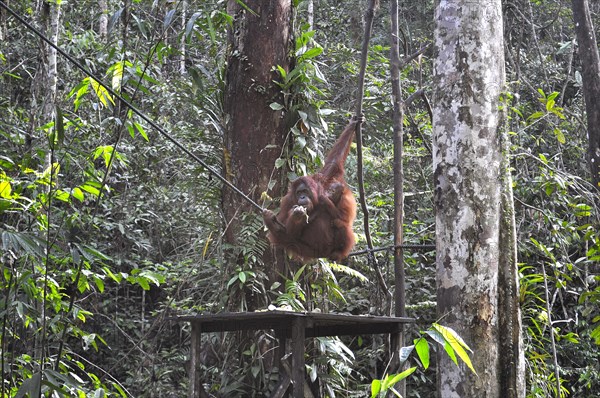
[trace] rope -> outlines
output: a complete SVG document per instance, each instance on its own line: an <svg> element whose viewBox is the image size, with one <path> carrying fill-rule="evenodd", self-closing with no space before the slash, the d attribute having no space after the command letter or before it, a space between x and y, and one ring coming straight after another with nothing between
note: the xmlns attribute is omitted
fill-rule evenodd
<svg viewBox="0 0 600 398"><path fill-rule="evenodd" d="M371 253L384 251L396 249L398 248L412 250L422 250L426 251L435 250L436 246L432 244L402 244L400 245L394 245L382 247L378 247L370 249L366 249L353 252L349 254L349 257L352 256L367 254Z"/></svg>
<svg viewBox="0 0 600 398"><path fill-rule="evenodd" d="M53 48L85 74L93 79L113 96L117 98L134 112L138 116L150 125L164 137L205 168L205 169L216 177L228 187L245 199L253 206L263 212L263 207L262 207L224 177L216 170L184 146L184 145L174 138L156 123L115 91L58 46L53 43L38 30L9 7L2 1L0 1L0 6L6 10L41 39Z"/></svg>

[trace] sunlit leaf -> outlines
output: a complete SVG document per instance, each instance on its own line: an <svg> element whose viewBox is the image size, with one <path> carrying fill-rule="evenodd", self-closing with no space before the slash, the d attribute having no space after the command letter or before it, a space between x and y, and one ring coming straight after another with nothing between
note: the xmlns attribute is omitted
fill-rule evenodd
<svg viewBox="0 0 600 398"><path fill-rule="evenodd" d="M421 362L425 370L429 368L430 362L430 351L429 344L425 338L419 338L414 341L416 351Z"/></svg>
<svg viewBox="0 0 600 398"><path fill-rule="evenodd" d="M464 341L453 329L435 323L431 326L436 330L443 336L445 340L453 350L470 369L473 373L478 374L473 367L469 356L466 351L472 351Z"/></svg>
<svg viewBox="0 0 600 398"><path fill-rule="evenodd" d="M90 77L90 83L96 94L101 103L106 107L108 107L108 102L109 102L113 105L115 104L111 94L109 93L107 89L94 79Z"/></svg>
<svg viewBox="0 0 600 398"><path fill-rule="evenodd" d="M71 190L71 194L73 197L81 202L85 201L84 200L84 194L82 190L78 187L76 187Z"/></svg>
<svg viewBox="0 0 600 398"><path fill-rule="evenodd" d="M381 386L382 386L381 380L377 379L374 379L371 384L371 398L374 398L378 396L381 390Z"/></svg>
<svg viewBox="0 0 600 398"><path fill-rule="evenodd" d="M0 197L4 198L9 199L12 197L12 187L10 182L8 181L0 181Z"/></svg>

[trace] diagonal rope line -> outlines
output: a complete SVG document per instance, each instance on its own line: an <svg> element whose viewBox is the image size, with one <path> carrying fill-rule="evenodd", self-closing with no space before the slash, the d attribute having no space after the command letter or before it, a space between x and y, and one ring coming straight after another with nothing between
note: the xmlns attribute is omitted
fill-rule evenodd
<svg viewBox="0 0 600 398"><path fill-rule="evenodd" d="M42 33L9 7L2 1L0 1L0 6L6 10L41 39L53 48L68 60L86 75L92 78L112 95L117 98L128 107L137 115L150 125L164 137L205 168L205 169L216 177L231 189L249 202L254 207L262 211L262 207L224 177L215 169L209 165L203 160L185 147L184 145L174 138L166 131L132 104L117 93L100 79L87 69L83 65L68 54L58 46L53 43Z"/></svg>

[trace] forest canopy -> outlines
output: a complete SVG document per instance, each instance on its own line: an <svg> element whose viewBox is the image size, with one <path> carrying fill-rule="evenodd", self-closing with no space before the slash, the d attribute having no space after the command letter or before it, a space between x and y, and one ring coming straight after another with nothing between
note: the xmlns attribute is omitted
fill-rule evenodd
<svg viewBox="0 0 600 398"><path fill-rule="evenodd" d="M256 48L256 61L280 59L267 65L268 75L254 76L234 67L235 11L253 16L252 2L100 0L96 2L38 1L2 1L0 11L0 348L2 380L0 396L64 396L181 397L189 390L190 324L173 320L177 315L264 310L271 308L363 315L390 315L394 280L394 163L388 2L382 1L374 16L365 77L362 126L364 187L372 245L389 249L375 253L376 267L367 255L354 255L339 263L322 259L275 269L282 258L272 254L261 214L221 181L228 180L264 207L276 208L290 181L321 169L326 154L355 111L366 1L306 0L291 2L286 28L256 42L258 46L285 35L289 48ZM508 141L506 154L514 195L520 306L522 315L527 397L600 396L600 199L590 149L600 141L587 120L593 111L585 94L589 46L580 44L572 10L579 1L503 0L502 6L506 86L499 99ZM399 2L401 96L404 100L403 137L404 242L422 248L404 251L407 315L418 320L404 331L413 373L407 376L407 397L432 397L436 390L436 357L426 364L421 338L442 335L444 320L436 317L436 270L432 108L435 1ZM375 380L384 385L391 348L385 335L314 339L306 348L307 379L320 396L367 397ZM272 369L274 338L267 330L253 333L204 334L201 356L204 388L215 396L260 396L275 387ZM355 146L345 163L345 179L356 193L359 176ZM84 73L7 10L6 5L91 73ZM361 207L354 228L357 252L368 247ZM589 2L592 27L600 27L600 3ZM250 91L268 99L259 104L240 97ZM248 79L235 91L231 83L235 75Z"/></svg>

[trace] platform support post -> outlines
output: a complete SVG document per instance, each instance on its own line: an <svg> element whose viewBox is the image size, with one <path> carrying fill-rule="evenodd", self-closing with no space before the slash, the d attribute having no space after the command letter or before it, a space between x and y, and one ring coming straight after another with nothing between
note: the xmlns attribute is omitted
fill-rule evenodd
<svg viewBox="0 0 600 398"><path fill-rule="evenodd" d="M201 350L201 323L192 321L191 324L191 351L190 355L189 382L189 398L203 398L208 397L208 395L203 388L201 378L200 360L199 358Z"/></svg>
<svg viewBox="0 0 600 398"><path fill-rule="evenodd" d="M305 332L306 322L303 317L297 317L292 320L291 347L292 345L292 373L291 377L293 386L293 398L304 398L304 384L305 364L305 360L304 356L305 352Z"/></svg>

